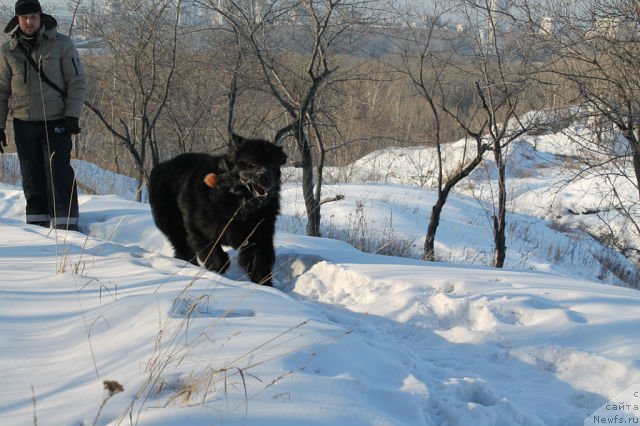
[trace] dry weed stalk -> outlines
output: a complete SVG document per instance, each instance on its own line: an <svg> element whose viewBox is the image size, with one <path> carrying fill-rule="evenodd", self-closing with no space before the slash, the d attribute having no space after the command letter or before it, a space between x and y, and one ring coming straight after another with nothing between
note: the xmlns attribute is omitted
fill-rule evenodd
<svg viewBox="0 0 640 426"><path fill-rule="evenodd" d="M74 263L71 260L71 246L67 244L68 230L64 231L64 236L61 243L62 245L62 250L59 246L60 242L58 231L57 229L53 228L55 234L56 246L56 258L61 257L57 269L57 274L63 274L67 272L67 268L70 268L71 272L77 275L83 275L85 270L86 263L83 259L86 249L89 236L86 234L84 241L78 260Z"/></svg>
<svg viewBox="0 0 640 426"><path fill-rule="evenodd" d="M33 416L33 425L36 426L37 426L37 419L36 400L35 389L33 385L31 385L32 396Z"/></svg>
<svg viewBox="0 0 640 426"><path fill-rule="evenodd" d="M97 426L96 425L104 407L109 400L115 395L124 391L124 388L119 382L111 380L106 380L102 382L106 392L102 402L99 408L95 418L92 424L93 426Z"/></svg>

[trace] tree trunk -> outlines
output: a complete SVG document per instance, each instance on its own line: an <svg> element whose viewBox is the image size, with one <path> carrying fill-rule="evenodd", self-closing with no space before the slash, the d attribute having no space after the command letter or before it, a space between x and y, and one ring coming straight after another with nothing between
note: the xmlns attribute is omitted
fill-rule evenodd
<svg viewBox="0 0 640 426"><path fill-rule="evenodd" d="M506 255L506 199L505 166L500 147L496 147L496 163L498 167L498 185L499 189L498 200L498 207L497 214L494 218L494 234L495 252L494 267L499 268L503 268Z"/></svg>
<svg viewBox="0 0 640 426"><path fill-rule="evenodd" d="M302 159L301 163L303 175L302 178L302 188L304 201L307 214L307 220L306 233L310 236L320 236L320 206L314 195L313 164L311 150L305 134L301 131L299 131L299 145L301 148L301 153Z"/></svg>
<svg viewBox="0 0 640 426"><path fill-rule="evenodd" d="M432 208L432 211L425 239L423 260L430 261L435 261L435 238L438 226L439 226L441 214L446 202L448 195L448 191L439 191L437 200L435 204Z"/></svg>
<svg viewBox="0 0 640 426"><path fill-rule="evenodd" d="M314 204L315 212L313 216L314 225L313 228L314 236L321 236L320 228L322 197L323 173L325 163L326 153L321 133L313 120L312 122L313 128L315 131L317 152L318 152L317 158L315 187L314 194Z"/></svg>
<svg viewBox="0 0 640 426"><path fill-rule="evenodd" d="M469 175L482 161L483 156L489 145L482 145L478 137L476 156L468 165L452 176L447 180L442 189L438 191L438 198L435 205L432 207L432 211L425 239L423 260L431 261L435 261L435 238L440 221L441 214L451 191L458 183Z"/></svg>
<svg viewBox="0 0 640 426"><path fill-rule="evenodd" d="M506 255L506 241L504 229L504 221L497 216L493 216L494 224L494 240L495 248L494 267L499 268L503 268Z"/></svg>
<svg viewBox="0 0 640 426"><path fill-rule="evenodd" d="M137 187L135 195L135 201L138 202L142 202L142 193L145 186L145 182L143 176L140 175L137 180Z"/></svg>
<svg viewBox="0 0 640 426"><path fill-rule="evenodd" d="M639 198L640 200L640 144L636 140L636 144L632 144L633 152L633 162L634 170Z"/></svg>

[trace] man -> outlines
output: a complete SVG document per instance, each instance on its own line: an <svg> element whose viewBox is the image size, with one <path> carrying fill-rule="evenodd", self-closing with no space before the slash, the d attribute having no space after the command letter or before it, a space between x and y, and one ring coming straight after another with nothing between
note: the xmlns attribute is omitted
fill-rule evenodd
<svg viewBox="0 0 640 426"><path fill-rule="evenodd" d="M7 145L5 126L9 112L12 116L16 148L20 164L24 192L26 200L26 223L60 229L78 230L79 211L74 171L70 163L72 144L72 134L80 133L78 121L84 101L86 90L85 74L77 52L70 38L57 32L57 21L51 16L43 13L38 0L17 0L15 7L15 17L6 25L5 32L10 34L10 40L0 47L0 154Z"/></svg>

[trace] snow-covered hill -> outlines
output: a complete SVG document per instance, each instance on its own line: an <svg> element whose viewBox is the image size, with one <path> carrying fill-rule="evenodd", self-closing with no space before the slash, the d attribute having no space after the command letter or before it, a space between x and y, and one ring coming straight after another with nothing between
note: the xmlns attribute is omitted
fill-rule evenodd
<svg viewBox="0 0 640 426"><path fill-rule="evenodd" d="M310 238L278 231L275 289L265 288L243 281L242 272L234 267L224 278L172 258L166 241L153 225L148 206L113 196L81 196L82 230L88 234L54 232L22 224L23 196L18 189L5 186L0 189L0 363L0 424L7 425L44 424L49 425L95 424L99 424L182 425L236 424L241 425L579 425L593 411L640 379L640 327L640 292L548 273L512 271L451 264L430 264L411 259L367 254L335 240ZM118 381L125 389L105 402L104 380Z"/></svg>
<svg viewBox="0 0 640 426"><path fill-rule="evenodd" d="M553 271L570 276L619 285L635 287L640 285L640 272L638 265L602 243L611 231L615 234L620 246L640 247L640 236L634 224L640 223L640 205L637 188L632 185L633 172L631 164L603 178L598 167L586 170L574 153L581 149L574 141L587 139L585 127L575 124L561 133L520 137L507 148L507 267L520 270ZM344 201L322 205L323 232L369 249L384 247L393 239L400 253L416 258L422 257L424 238L431 209L436 201L435 149L428 147L388 149L375 152L346 167L326 169L323 196L345 195ZM492 219L497 192L495 165L489 153L483 165L455 188L442 215L442 222L436 237L436 255L440 260L466 264L491 265L493 260ZM284 212L294 218L304 218L303 200L299 188L299 170L289 169L286 176L292 183L285 193ZM464 155L474 155L474 144L463 140L443 146L443 164L447 174L461 165ZM614 192L625 202L623 211L610 203ZM303 232L304 226L288 223L283 229Z"/></svg>
<svg viewBox="0 0 640 426"><path fill-rule="evenodd" d="M589 236L603 224L624 230L626 223L615 211L602 210L602 198L607 190L593 175L567 181L574 173L568 139L560 134L522 137L511 146L508 171L510 192L507 269L488 268L492 257L490 221L493 171L490 159L455 191L444 212L435 247L442 263L419 262L429 211L435 201L433 175L428 172L434 150L426 148L379 151L346 168L328 169L324 195L345 195L344 200L323 205L322 234L337 239L304 237L304 208L295 169L287 169L276 241L275 289L250 284L236 266L223 277L172 258L168 242L154 226L147 204L134 202L135 182L83 162L74 162L81 187L102 195L81 195L81 233L56 232L23 224L24 198L18 187L0 184L0 388L0 425L274 425L579 425L597 422L589 415L612 399L619 404L640 404L627 389L640 383L640 292L606 283L634 285L628 278L639 272L631 262ZM14 155L3 155L0 180L16 184L17 162ZM446 146L446 166L459 164L462 141ZM365 253L338 239L378 253L403 254L399 257ZM606 409L606 415L640 414ZM103 389L104 380L110 380L113 395ZM616 190L632 191L621 183Z"/></svg>

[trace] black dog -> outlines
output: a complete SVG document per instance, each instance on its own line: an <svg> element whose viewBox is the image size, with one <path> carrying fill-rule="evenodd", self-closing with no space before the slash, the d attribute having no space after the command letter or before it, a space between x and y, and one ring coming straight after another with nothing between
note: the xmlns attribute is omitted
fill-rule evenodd
<svg viewBox="0 0 640 426"><path fill-rule="evenodd" d="M229 267L229 257L222 248L223 244L239 249L238 262L248 273L251 280L260 284L271 285L271 272L275 257L273 242L276 218L279 212L280 168L286 161L287 157L281 148L265 140L249 140L233 134L232 146L226 154L217 156L201 153L188 153L180 155L155 167L152 171L149 184L149 200L156 225L166 235L173 246L176 258L185 260L197 265L199 260L209 269L222 273Z"/></svg>

